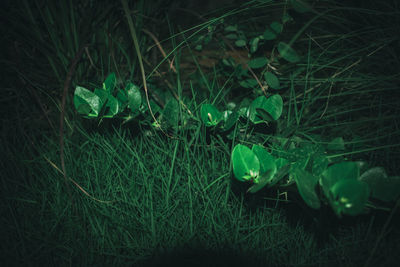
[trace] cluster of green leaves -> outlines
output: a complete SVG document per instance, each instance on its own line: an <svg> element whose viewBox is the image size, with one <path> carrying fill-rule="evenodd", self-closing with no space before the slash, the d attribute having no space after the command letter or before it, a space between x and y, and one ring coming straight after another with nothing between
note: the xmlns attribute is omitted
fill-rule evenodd
<svg viewBox="0 0 400 267"><path fill-rule="evenodd" d="M74 104L77 111L89 118L96 118L100 116L104 118L112 118L126 109L129 108L133 117L137 116L142 103L142 96L139 87L129 82L124 89L117 88L116 81L116 77L115 73L111 73L104 82L101 89L97 88L93 92L83 87L77 86L74 95Z"/></svg>
<svg viewBox="0 0 400 267"><path fill-rule="evenodd" d="M239 48L247 48L249 61L247 63L248 67L255 70L261 70L263 81L268 87L276 90L281 89L281 85L279 79L274 70L277 70L272 64L278 64L278 58L281 58L288 62L293 63L299 62L300 57L296 51L292 47L292 46L282 41L278 41L278 39L283 32L285 25L294 20L288 13L284 13L282 16L280 21L276 20L265 26L265 30L255 36L254 35L248 36L249 34L245 31L239 28L237 24L233 25L229 25L224 28L224 36L226 39L234 41L235 46ZM253 88L259 86L259 81L253 77L248 76L246 69L240 69L238 77L240 86L246 88ZM273 54L269 58L264 55L257 53L265 43L272 43L276 42L276 49L279 54L276 58ZM226 66L231 67L236 67L234 60L231 58L222 59L222 63Z"/></svg>
<svg viewBox="0 0 400 267"><path fill-rule="evenodd" d="M390 202L395 201L400 195L400 176L388 177L384 169L379 167L367 169L365 162L352 162L328 153L345 150L343 138L339 137L333 140L325 146L317 144L304 143L285 140L274 150L280 153L268 152L266 148L260 145L254 145L251 149L241 144L237 144L232 151L231 159L235 178L240 181L250 183L249 193L254 193L266 187L280 186L284 188L295 184L299 193L307 205L318 210L322 204L329 204L338 216L347 215L357 215L366 211L366 207L380 208L376 201ZM88 118L113 118L124 111L128 113L127 119L135 118L139 113L151 118L138 86L130 83L123 89L117 88L115 74L111 73L106 79L101 90L95 88L94 92L79 86L75 89L74 103L78 112ZM243 130L249 122L253 125L275 123L281 117L283 110L283 100L280 94L271 94L267 96L261 95L248 103L244 101L239 105L227 109L221 112L215 104L207 103L201 105L198 114L194 119L207 127L227 133L229 139L235 136L235 129ZM274 21L268 25L262 34L248 38L245 32L239 29L236 25L225 27L224 32L227 39L232 39L237 47L249 46L249 59L248 66L252 69L260 69L265 82L271 89L281 89L280 81L272 64L277 62L277 57L255 56L258 49L264 42L276 41L275 47L281 58L290 63L296 63L300 61L300 57L290 44L276 40L283 31L285 23L292 20L289 15L283 14L281 21ZM165 118L169 125L176 127L187 124L179 120L180 108L178 101L170 98L161 113ZM253 88L260 82L248 76L244 79L238 74L240 87ZM292 6L299 12L306 12L307 8L296 1L291 1ZM209 42L215 28L211 28L202 43ZM235 67L234 63L229 59L222 59L225 66ZM150 102L150 106L154 106L155 113L162 110L155 102ZM246 125L241 123L245 119Z"/></svg>
<svg viewBox="0 0 400 267"><path fill-rule="evenodd" d="M263 147L259 145L253 145L252 149L240 144L236 145L232 153L233 172L237 180L244 182L249 182L251 186L248 191L254 193L266 186L271 187L277 185L285 187L295 183L299 193L307 205L314 209L321 208L321 202L328 203L339 217L344 214L349 215L358 215L366 211L366 206L375 207L369 200L375 200L387 202L395 201L400 195L400 176L388 177L384 169L380 167L366 169L366 162L336 161L326 153L336 146L342 138L332 140L326 147L314 144L308 144L300 146L291 148L274 156Z"/></svg>

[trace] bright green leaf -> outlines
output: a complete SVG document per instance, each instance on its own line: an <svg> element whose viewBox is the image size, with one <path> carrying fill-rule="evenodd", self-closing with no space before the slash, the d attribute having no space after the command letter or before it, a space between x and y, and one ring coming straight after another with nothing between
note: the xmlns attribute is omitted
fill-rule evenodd
<svg viewBox="0 0 400 267"><path fill-rule="evenodd" d="M200 114L202 122L207 126L214 126L216 125L223 120L223 115L216 107L211 104L203 104L201 107Z"/></svg>
<svg viewBox="0 0 400 267"><path fill-rule="evenodd" d="M254 152L244 145L239 144L233 149L231 158L233 167L233 172L236 178L240 181L250 181L258 177L260 170L260 163L257 157Z"/></svg>
<svg viewBox="0 0 400 267"><path fill-rule="evenodd" d="M254 193L258 192L260 190L266 186L273 175L272 172L274 171L271 169L269 170L263 174L257 179L257 183L254 183L247 191L247 192Z"/></svg>
<svg viewBox="0 0 400 267"><path fill-rule="evenodd" d="M97 117L102 107L102 103L100 99L97 95L83 87L77 86L75 91L74 94L74 104L77 111L81 114L83 114L94 117Z"/></svg>
<svg viewBox="0 0 400 267"><path fill-rule="evenodd" d="M263 147L259 145L253 145L252 150L259 160L260 164L260 176L269 170L272 170L271 174L271 177L275 174L277 169L276 167L275 158ZM257 179L255 182L257 183Z"/></svg>
<svg viewBox="0 0 400 267"><path fill-rule="evenodd" d="M103 84L103 90L107 91L108 93L112 94L114 89L116 85L116 76L114 72L113 72L108 75Z"/></svg>
<svg viewBox="0 0 400 267"><path fill-rule="evenodd" d="M127 96L128 102L128 106L131 110L134 113L138 112L142 102L142 99L139 87L131 83L128 83L125 89Z"/></svg>

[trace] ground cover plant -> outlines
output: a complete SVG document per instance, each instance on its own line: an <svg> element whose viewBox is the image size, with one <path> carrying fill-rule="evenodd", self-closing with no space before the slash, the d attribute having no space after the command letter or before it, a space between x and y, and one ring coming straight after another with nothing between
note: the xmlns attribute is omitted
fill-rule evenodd
<svg viewBox="0 0 400 267"><path fill-rule="evenodd" d="M398 214L400 188L398 110L399 71L398 50L399 9L395 1L352 3L327 1L222 1L221 7L211 3L198 7L195 1L183 4L178 1L71 1L23 1L6 3L1 15L6 31L2 38L8 52L2 60L4 80L2 92L2 200L2 261L14 265L78 265L191 266L389 266L398 260L399 241Z"/></svg>

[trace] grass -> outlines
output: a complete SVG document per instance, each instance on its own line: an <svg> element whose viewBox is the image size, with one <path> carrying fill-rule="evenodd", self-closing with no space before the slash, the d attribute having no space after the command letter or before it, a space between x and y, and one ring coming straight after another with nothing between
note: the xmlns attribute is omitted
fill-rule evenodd
<svg viewBox="0 0 400 267"><path fill-rule="evenodd" d="M398 83L399 79L398 36L398 7L395 2L375 7L342 8L328 13L307 27L294 44L305 58L299 65L277 64L283 86L284 114L274 134L255 132L249 126L245 131L253 136L237 133L233 141L226 141L223 136L213 134L196 121L190 121L191 130L181 129L174 132L179 138L170 138L146 124L134 121L121 125L117 122L105 122L99 126L74 114L71 100L67 110L65 147L66 181L59 169L58 117L61 89L68 63L82 44L88 42L89 48L78 65L72 85L86 85L102 80L108 72L115 71L122 80L141 81L126 22L121 17L120 6L108 3L102 8L92 8L85 21L73 0L58 3L67 11L61 16L54 16L58 4L39 9L44 2L21 1L21 6L2 16L8 28L2 39L4 44L14 44L15 51L2 59L4 82L1 92L1 121L0 164L1 172L0 235L1 261L11 266L44 265L109 265L158 266L175 265L198 266L363 266L375 248L369 266L391 266L398 260L400 234L397 212L385 232L382 228L389 214L385 211L376 211L369 215L336 219L330 209L310 210L297 195L290 192L287 203L277 192L261 191L255 195L244 194L247 186L234 181L230 164L230 153L235 143L268 143L273 136L300 137L308 141L325 142L342 135L348 148L346 156L352 159L365 159L374 166L384 166L390 175L399 175ZM206 19L186 32L175 26L173 20L151 19L147 16L166 7L157 1L159 9L146 5L146 1L138 1L134 7L139 13L136 28L156 20L155 25L164 25L161 44L185 64L183 53L193 58L197 75L189 75L177 64L178 74L171 79L150 79L150 91L162 98L176 94L196 116L202 102L210 101L221 107L232 101L238 104L245 97L253 98L258 92L238 87L237 73L220 65L208 70L200 64L201 57L183 47L192 45L193 37L201 35L215 19ZM236 22L249 32L259 32L266 14L263 8L247 4L234 10L222 10L221 16L228 23ZM152 39L143 33L137 33L144 58L150 62ZM300 15L283 38L288 42L311 17ZM156 64L145 66L148 73L164 63L156 56ZM281 3L269 6L274 14L282 14ZM93 28L80 30L92 17ZM324 8L337 7L338 3L327 1ZM24 24L35 25L32 31L25 31ZM213 39L213 44L222 47L218 40ZM90 8L91 0L82 4ZM91 38L86 39L87 32L92 32ZM294 71L303 68L296 76Z"/></svg>
<svg viewBox="0 0 400 267"><path fill-rule="evenodd" d="M232 194L229 160L224 148L214 149L222 144L213 140L209 146L202 141L194 142L192 147L181 141L165 142L165 137L158 134L152 137L130 136L128 131L117 130L107 135L80 133L85 142L66 142L66 164L70 177L83 188L77 187L70 183L70 191L66 190L64 178L50 163L58 160L58 144L50 140L37 145L38 151L25 151L34 158L27 159L17 151L8 151L7 156L15 159L15 164L22 162L24 166L15 166L13 170L20 170L19 177L15 173L6 173L9 179L3 180L4 196L7 200L8 207L3 203L2 208L10 208L13 219L11 224L4 224L3 243L3 255L11 259L19 253L16 265L38 264L49 260L64 265L95 265L100 264L113 265L159 263L168 261L172 263L205 262L201 254L218 256L220 261L237 265L249 262L255 265L268 262L271 266L328 265L340 262L344 267L362 263L364 258L360 256L372 247L377 234L367 228L372 224L355 225L353 230L345 228L329 241L318 247L318 235L304 228L299 217L297 223L288 223L285 212L264 201L263 206L254 206L241 194ZM231 254L237 255L233 262ZM381 252L387 255L391 251Z"/></svg>

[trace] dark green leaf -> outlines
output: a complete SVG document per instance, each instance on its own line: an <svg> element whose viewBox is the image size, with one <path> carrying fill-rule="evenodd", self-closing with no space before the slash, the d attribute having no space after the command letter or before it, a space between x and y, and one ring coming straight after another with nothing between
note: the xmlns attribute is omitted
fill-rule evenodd
<svg viewBox="0 0 400 267"><path fill-rule="evenodd" d="M267 65L269 61L266 57L258 57L249 61L248 64L249 67L254 69L261 68Z"/></svg>
<svg viewBox="0 0 400 267"><path fill-rule="evenodd" d="M330 200L332 207L338 216L342 214L353 215L357 215L363 212L364 208L369 196L370 191L367 183L352 179L342 179L333 185L330 190Z"/></svg>
<svg viewBox="0 0 400 267"><path fill-rule="evenodd" d="M302 169L298 168L294 169L296 170L293 170L291 174L292 174L295 181L297 185L299 192L306 204L312 208L317 209L321 208L320 207L320 201L315 191L315 187L318 181L318 177L314 176L308 172Z"/></svg>
<svg viewBox="0 0 400 267"><path fill-rule="evenodd" d="M282 57L283 58L289 62L294 63L298 62L300 59L300 58L296 52L296 51L292 49L289 45L283 42L279 42L278 46L278 50L280 54Z"/></svg>
<svg viewBox="0 0 400 267"><path fill-rule="evenodd" d="M271 88L276 89L280 89L280 84L279 80L276 76L276 75L271 72L268 71L264 73L264 78L267 83Z"/></svg>

